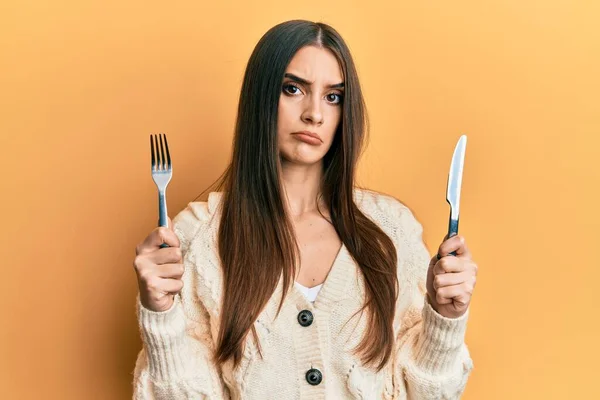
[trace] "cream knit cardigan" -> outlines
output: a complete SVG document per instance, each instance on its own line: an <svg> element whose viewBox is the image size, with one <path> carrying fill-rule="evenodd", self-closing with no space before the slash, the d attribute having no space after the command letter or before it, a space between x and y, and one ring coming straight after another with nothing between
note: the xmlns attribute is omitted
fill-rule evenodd
<svg viewBox="0 0 600 400"><path fill-rule="evenodd" d="M155 312L145 309L137 297L137 313L143 345L136 362L134 374L134 399L392 399L457 399L462 394L472 367L472 361L464 341L468 313L457 319L445 318L434 311L426 300L426 276L430 256L422 240L422 227L408 208L392 197L375 192L356 188L354 198L357 206L383 230L395 243L398 255L398 275L400 290L396 307L394 330L396 340L392 358L385 368L378 373L367 367L350 350L359 343L366 326L366 312L349 319L361 306L364 299L364 283L357 264L343 244L315 301L311 303L293 284L288 292L279 317L275 316L282 289L282 280L255 323L264 358L260 358L252 335L248 335L241 366L234 370L230 361L219 368L208 360L215 347L221 310L222 276L216 242L222 192L211 192L207 202L192 202L173 219L174 230L180 240L185 267L184 286L170 310ZM322 373L322 383L313 386L307 382L306 373L312 367ZM314 316L313 324L306 327L299 324L297 317L301 310L309 310Z"/></svg>

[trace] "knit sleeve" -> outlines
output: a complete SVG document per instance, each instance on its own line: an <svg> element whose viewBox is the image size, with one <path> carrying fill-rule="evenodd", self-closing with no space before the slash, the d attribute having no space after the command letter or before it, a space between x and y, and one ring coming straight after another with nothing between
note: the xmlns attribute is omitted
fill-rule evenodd
<svg viewBox="0 0 600 400"><path fill-rule="evenodd" d="M138 292L136 308L139 327L143 343L143 347L138 355L135 367L133 384L134 388L133 398L137 400L184 399L228 399L227 393L219 369L211 360L214 345L210 328L210 319L206 310L202 303L193 293L195 268L188 264L186 254L199 223L192 209L189 206L173 219L173 227L180 240L185 268L183 277L184 285L181 293L175 296L175 301L170 309L160 312L155 312L145 308L141 303Z"/></svg>
<svg viewBox="0 0 600 400"><path fill-rule="evenodd" d="M430 257L422 238L423 228L408 208L399 202L395 204L396 218L398 222L396 233L396 245L399 253L398 264L400 291L396 316L396 324L399 328L396 345L394 371L394 392L406 392L408 399L459 399L465 388L468 377L473 366L469 352L464 341L468 316L468 312L456 319L444 317L436 312L429 303L426 288L426 280Z"/></svg>

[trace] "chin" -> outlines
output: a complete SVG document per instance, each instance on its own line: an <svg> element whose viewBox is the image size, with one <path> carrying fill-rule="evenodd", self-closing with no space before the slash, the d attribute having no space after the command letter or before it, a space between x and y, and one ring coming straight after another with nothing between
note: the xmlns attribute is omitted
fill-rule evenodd
<svg viewBox="0 0 600 400"><path fill-rule="evenodd" d="M308 156L310 155L302 156L296 155L290 157L286 155L282 155L282 161L284 162L302 165L312 165L317 164L322 162L323 158L321 155L316 155Z"/></svg>

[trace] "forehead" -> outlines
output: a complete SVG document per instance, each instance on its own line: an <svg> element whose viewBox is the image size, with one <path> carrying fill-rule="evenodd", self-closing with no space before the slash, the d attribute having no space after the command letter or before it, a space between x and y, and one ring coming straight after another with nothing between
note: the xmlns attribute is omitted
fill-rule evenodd
<svg viewBox="0 0 600 400"><path fill-rule="evenodd" d="M294 74L311 81L320 81L326 84L335 84L343 81L343 75L337 59L330 50L313 46L306 46L297 51L287 67L286 72Z"/></svg>

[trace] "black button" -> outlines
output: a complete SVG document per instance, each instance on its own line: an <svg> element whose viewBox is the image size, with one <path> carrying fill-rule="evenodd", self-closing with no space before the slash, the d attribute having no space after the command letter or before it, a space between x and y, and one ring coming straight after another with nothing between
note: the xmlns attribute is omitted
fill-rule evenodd
<svg viewBox="0 0 600 400"><path fill-rule="evenodd" d="M313 314L308 310L302 310L298 315L298 322L299 322L301 326L306 327L311 325L313 321Z"/></svg>
<svg viewBox="0 0 600 400"><path fill-rule="evenodd" d="M306 379L308 383L315 386L321 383L322 379L322 373L317 369L311 369L307 371L306 375Z"/></svg>

